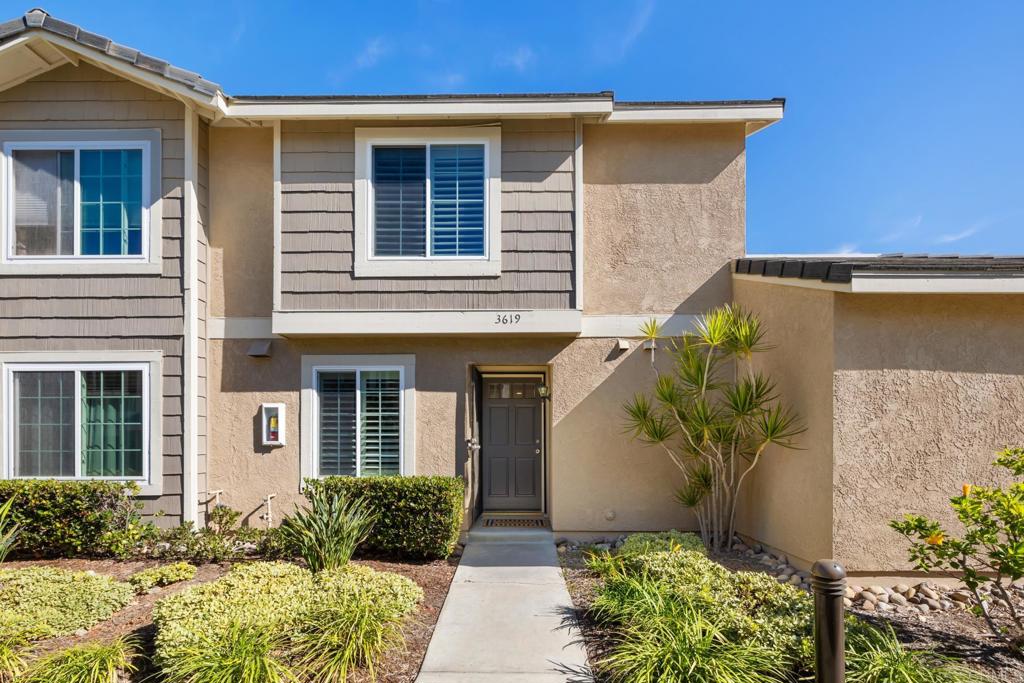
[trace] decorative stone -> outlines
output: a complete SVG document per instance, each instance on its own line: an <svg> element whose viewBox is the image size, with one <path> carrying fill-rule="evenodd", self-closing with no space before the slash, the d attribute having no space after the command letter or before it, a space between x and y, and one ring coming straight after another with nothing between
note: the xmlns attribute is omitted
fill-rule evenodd
<svg viewBox="0 0 1024 683"><path fill-rule="evenodd" d="M898 593L903 594L905 597L907 592L911 590L910 586L900 583L902 584L897 584L893 586L893 590Z"/></svg>
<svg viewBox="0 0 1024 683"><path fill-rule="evenodd" d="M885 602L879 602L876 606L877 611L889 612L895 610L895 607Z"/></svg>
<svg viewBox="0 0 1024 683"><path fill-rule="evenodd" d="M871 601L865 601L860 608L865 611L876 611L876 603Z"/></svg>
<svg viewBox="0 0 1024 683"><path fill-rule="evenodd" d="M939 600L939 596L935 591L930 588L926 586L919 587L919 592L925 597L929 599L935 600Z"/></svg>
<svg viewBox="0 0 1024 683"><path fill-rule="evenodd" d="M949 611L955 607L955 603L951 601L947 600L941 600L940 603L941 608L945 611Z"/></svg>
<svg viewBox="0 0 1024 683"><path fill-rule="evenodd" d="M888 603L891 597L886 593L881 594L875 594L878 602L883 603Z"/></svg>
<svg viewBox="0 0 1024 683"><path fill-rule="evenodd" d="M967 591L959 590L952 593L947 597L956 602L966 604L970 604L973 600L973 596Z"/></svg>
<svg viewBox="0 0 1024 683"><path fill-rule="evenodd" d="M917 590L911 586L907 591L903 592L903 595L909 599L914 598L917 594Z"/></svg>
<svg viewBox="0 0 1024 683"><path fill-rule="evenodd" d="M845 598L851 600L856 597L857 593L852 586L847 585L845 589Z"/></svg>
<svg viewBox="0 0 1024 683"><path fill-rule="evenodd" d="M853 606L853 601L848 597L844 597L843 602L844 600L844 607L849 608Z"/></svg>
<svg viewBox="0 0 1024 683"><path fill-rule="evenodd" d="M927 614L930 610L929 606L926 604L922 603L915 606L917 610L923 614Z"/></svg>
<svg viewBox="0 0 1024 683"><path fill-rule="evenodd" d="M801 579L800 579L799 575L791 575L788 580L788 584L789 583L793 585L797 585L801 583Z"/></svg>
<svg viewBox="0 0 1024 683"><path fill-rule="evenodd" d="M888 602L896 605L903 606L907 605L908 601L900 592L895 592L888 596Z"/></svg>
<svg viewBox="0 0 1024 683"><path fill-rule="evenodd" d="M83 637L87 634L87 630L83 628L82 628L75 630L75 636L79 637Z"/></svg>
<svg viewBox="0 0 1024 683"><path fill-rule="evenodd" d="M855 584L850 584L849 586L855 593L859 593L863 591L863 587L860 586Z"/></svg>
<svg viewBox="0 0 1024 683"><path fill-rule="evenodd" d="M882 586L878 585L871 585L867 590L876 595L887 595L888 591Z"/></svg>
<svg viewBox="0 0 1024 683"><path fill-rule="evenodd" d="M877 598L874 594L867 591L862 591L857 594L857 598L866 602L877 602Z"/></svg>
<svg viewBox="0 0 1024 683"><path fill-rule="evenodd" d="M752 546L756 553L757 552L763 552L764 549L762 545L758 543L756 543Z"/></svg>
<svg viewBox="0 0 1024 683"><path fill-rule="evenodd" d="M931 598L925 598L924 603L932 610L941 610L941 605L939 601Z"/></svg>

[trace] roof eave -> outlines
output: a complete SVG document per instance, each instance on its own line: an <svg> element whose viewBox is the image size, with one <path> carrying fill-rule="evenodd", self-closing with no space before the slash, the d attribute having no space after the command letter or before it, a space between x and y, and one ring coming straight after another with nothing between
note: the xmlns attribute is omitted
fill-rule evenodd
<svg viewBox="0 0 1024 683"><path fill-rule="evenodd" d="M473 98L442 100L431 98L400 100L335 101L325 100L266 101L227 99L224 115L229 118L260 119L287 119L291 120L329 118L341 119L346 118L371 119L496 117L537 117L606 116L613 111L613 103L611 97L593 98L579 98L525 97L487 99Z"/></svg>
<svg viewBox="0 0 1024 683"><path fill-rule="evenodd" d="M605 120L609 123L741 123L746 125L747 136L755 133L781 120L784 115L785 101L780 99L774 100L709 103L634 103L626 102L616 103L614 110Z"/></svg>

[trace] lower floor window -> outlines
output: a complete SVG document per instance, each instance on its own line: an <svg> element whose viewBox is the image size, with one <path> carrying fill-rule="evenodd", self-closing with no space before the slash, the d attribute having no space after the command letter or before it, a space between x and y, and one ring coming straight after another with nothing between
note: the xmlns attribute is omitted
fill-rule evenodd
<svg viewBox="0 0 1024 683"><path fill-rule="evenodd" d="M12 396L11 408L13 471L14 477L141 479L146 476L147 448L145 407L148 403L147 373L141 366L96 367L38 366L16 368L10 373Z"/></svg>
<svg viewBox="0 0 1024 683"><path fill-rule="evenodd" d="M402 435L402 398L403 382L401 369L358 369L321 369L316 372L318 434L317 473L321 476L339 475L351 476L397 475L401 473Z"/></svg>

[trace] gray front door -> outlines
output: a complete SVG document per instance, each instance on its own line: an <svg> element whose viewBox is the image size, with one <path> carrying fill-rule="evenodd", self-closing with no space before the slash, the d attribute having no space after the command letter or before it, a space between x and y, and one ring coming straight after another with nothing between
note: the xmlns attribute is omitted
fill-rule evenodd
<svg viewBox="0 0 1024 683"><path fill-rule="evenodd" d="M481 445L483 508L489 510L540 511L542 507L543 412L541 399L537 395L537 388L541 383L541 379L511 377L507 378L489 377L484 379L482 403L482 441Z"/></svg>

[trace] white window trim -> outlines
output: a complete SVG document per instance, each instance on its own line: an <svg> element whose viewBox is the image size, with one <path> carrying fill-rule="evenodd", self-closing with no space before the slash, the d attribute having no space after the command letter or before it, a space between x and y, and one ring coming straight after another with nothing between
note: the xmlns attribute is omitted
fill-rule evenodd
<svg viewBox="0 0 1024 683"><path fill-rule="evenodd" d="M300 402L300 483L308 478L319 478L319 398L317 390L319 372L367 371L399 371L401 385L400 476L412 475L415 471L415 355L303 355L302 360L302 380ZM357 422L357 460L359 449L358 420Z"/></svg>
<svg viewBox="0 0 1024 683"><path fill-rule="evenodd" d="M354 208L355 240L354 277L455 277L474 276L495 277L501 275L501 126L463 127L355 128L355 201ZM372 148L379 145L434 145L444 144L482 144L484 148L486 176L485 207L485 255L478 256L377 257L372 254L374 221L373 216ZM428 225L427 246L429 252L430 229L429 225L430 173L428 157L427 176Z"/></svg>
<svg viewBox="0 0 1024 683"><path fill-rule="evenodd" d="M76 351L72 352L21 352L0 354L0 429L2 456L0 475L3 479L53 479L69 481L86 481L97 480L134 482L140 486L140 496L158 496L162 494L162 354L158 352L109 351L103 352ZM143 384L143 433L145 437L143 453L143 476L136 478L108 477L14 477L14 425L13 374L22 371L87 371L92 370L138 370L142 372ZM76 471L81 466L80 389L76 381L75 419Z"/></svg>
<svg viewBox="0 0 1024 683"><path fill-rule="evenodd" d="M46 130L36 131L22 130L0 131L0 254L0 274L14 273L49 274L153 274L162 272L161 258L162 246L161 176L160 167L162 157L160 131L155 129L123 130ZM59 150L74 150L75 164L74 238L76 255L79 249L80 233L80 205L79 156L82 149L138 149L142 151L142 255L83 256L79 255L19 256L14 253L15 204L14 193L13 152L19 150Z"/></svg>

